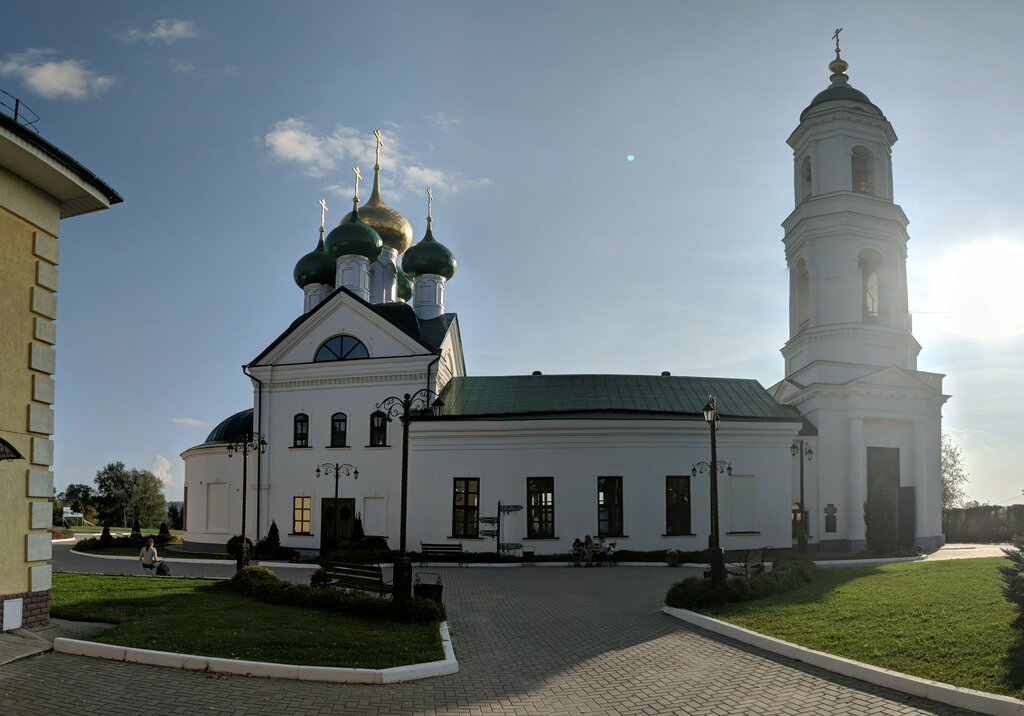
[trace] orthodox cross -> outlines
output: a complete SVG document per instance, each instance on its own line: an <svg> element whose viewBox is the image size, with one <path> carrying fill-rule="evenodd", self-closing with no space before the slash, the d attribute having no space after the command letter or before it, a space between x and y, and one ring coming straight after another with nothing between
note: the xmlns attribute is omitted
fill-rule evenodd
<svg viewBox="0 0 1024 716"><path fill-rule="evenodd" d="M840 52L839 41L839 35L843 28L837 28L832 38L836 43L836 47L835 52L836 50L837 56Z"/></svg>
<svg viewBox="0 0 1024 716"><path fill-rule="evenodd" d="M380 169L380 149L384 146L382 140L381 131L378 129L373 132L375 136L376 140L376 156L375 169Z"/></svg>
<svg viewBox="0 0 1024 716"><path fill-rule="evenodd" d="M432 191L431 187L427 187L426 191L428 196L428 214L427 218L428 224L432 221Z"/></svg>
<svg viewBox="0 0 1024 716"><path fill-rule="evenodd" d="M325 226L325 215L328 210L325 199L320 199L319 204L321 207L321 231L323 231Z"/></svg>
<svg viewBox="0 0 1024 716"><path fill-rule="evenodd" d="M359 167L353 167L353 171L355 175L355 191L354 202L358 202L359 198L359 183L362 179L360 169Z"/></svg>

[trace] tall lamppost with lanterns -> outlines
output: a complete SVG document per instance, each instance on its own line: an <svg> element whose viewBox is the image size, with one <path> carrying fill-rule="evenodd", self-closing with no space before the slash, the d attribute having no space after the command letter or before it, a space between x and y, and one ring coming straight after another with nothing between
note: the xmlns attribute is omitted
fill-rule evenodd
<svg viewBox="0 0 1024 716"><path fill-rule="evenodd" d="M799 456L800 461L799 480L798 530L797 539L797 550L800 555L806 554L808 541L807 528L807 514L805 506L805 493L804 462L812 459L813 451L807 441L797 438L791 446L791 454L795 457Z"/></svg>
<svg viewBox="0 0 1024 716"><path fill-rule="evenodd" d="M318 466L315 471L315 475L318 480L322 475L329 477L333 475L335 483L334 488L334 538L335 542L334 546L336 549L340 525L340 511L338 494L339 488L339 480L342 475L347 477L351 475L355 481L359 476L359 470L350 464L325 463Z"/></svg>
<svg viewBox="0 0 1024 716"><path fill-rule="evenodd" d="M443 401L430 389L424 388L411 395L407 393L401 398L394 396L388 398L377 405L377 412L372 418L375 430L383 430L385 421L389 422L394 418L398 418L402 425L401 505L400 511L400 542L399 557L395 564L394 579L394 592L396 600L404 603L411 594L411 563L407 555L407 523L409 423L413 417L427 415L440 416L444 406Z"/></svg>
<svg viewBox="0 0 1024 716"><path fill-rule="evenodd" d="M703 410L704 419L710 427L711 451L711 462L697 462L691 469L691 476L695 478L697 474L707 472L710 476L710 497L711 527L709 537L709 561L712 581L717 584L724 584L726 577L724 551L720 544L719 512L718 505L718 474L725 472L731 476L732 472L731 465L725 461L719 461L717 455L717 432L720 422L716 401L714 395L709 395L708 401Z"/></svg>
<svg viewBox="0 0 1024 716"><path fill-rule="evenodd" d="M237 437L233 442L228 444L227 448L229 459L236 452L240 452L243 457L242 490L241 542L236 560L236 571L240 571L243 567L248 565L249 559L249 551L246 536L247 495L247 461L249 453L257 451L261 454L265 454L267 445L265 438L261 433L250 433Z"/></svg>

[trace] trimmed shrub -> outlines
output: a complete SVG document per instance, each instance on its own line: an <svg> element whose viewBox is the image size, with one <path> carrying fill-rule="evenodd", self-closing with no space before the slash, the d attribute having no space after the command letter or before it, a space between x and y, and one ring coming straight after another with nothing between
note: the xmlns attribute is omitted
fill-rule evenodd
<svg viewBox="0 0 1024 716"><path fill-rule="evenodd" d="M781 558L774 563L772 571L753 577L729 577L723 585L716 585L709 579L689 577L671 586L665 598L665 604L671 607L696 610L762 598L789 591L816 580L816 567L812 561L801 558Z"/></svg>
<svg viewBox="0 0 1024 716"><path fill-rule="evenodd" d="M237 560L240 556L242 535L235 535L228 540L226 544L226 551L231 557ZM253 554L253 544L250 539L246 538L246 543L248 544L250 556Z"/></svg>
<svg viewBox="0 0 1024 716"><path fill-rule="evenodd" d="M292 584L280 580L270 570L260 567L247 567L238 572L228 583L232 589L246 596L267 602L291 606L317 609L329 612L371 618L422 623L436 623L445 619L444 607L430 600L414 597L408 601L403 615L393 600L380 598L366 593L354 592L331 588L315 589L304 585Z"/></svg>

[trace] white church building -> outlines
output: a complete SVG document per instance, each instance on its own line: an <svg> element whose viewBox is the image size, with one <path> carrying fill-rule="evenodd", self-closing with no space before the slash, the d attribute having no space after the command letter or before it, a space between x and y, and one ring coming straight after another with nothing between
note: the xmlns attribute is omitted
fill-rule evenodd
<svg viewBox="0 0 1024 716"><path fill-rule="evenodd" d="M303 313L244 368L253 385L253 405L218 424L204 443L184 451L187 546L221 549L230 536L241 533L243 503L247 536L256 541L276 521L284 546L314 553L359 529L399 547L403 456L408 460L408 550L418 550L421 543L461 543L466 551L495 552L491 522L500 504L523 507L503 514L500 542L540 554L567 553L575 537L605 536L622 550L704 550L711 529L709 472L693 469L710 458L710 431L702 412L709 395L715 396L721 420L717 456L732 469L717 475L721 545L731 552L769 545L779 549L795 545L802 504L811 552L853 552L866 545L865 504L877 515L872 523L899 534L899 542L933 549L941 545L940 441L943 375L917 371L918 344L911 331L906 272L908 219L893 199L891 149L897 138L883 112L849 82L837 47L829 86L813 98L788 141L794 152L794 211L784 220L784 249L790 277L790 336L783 349L785 378L767 390L755 380L654 375L550 375L474 376L467 374L457 316L446 309L446 284L455 275L456 259L433 235L429 216L424 237L413 245L411 224L382 200L379 149L370 199L350 213L295 265L294 278L304 293ZM379 408L386 399L420 392L428 409L409 422L408 453L403 454L403 426ZM265 436L266 453L249 455L244 501L241 456L229 458L227 444L250 432ZM359 477L342 474L336 485L333 470L315 471L323 463L352 465Z"/></svg>

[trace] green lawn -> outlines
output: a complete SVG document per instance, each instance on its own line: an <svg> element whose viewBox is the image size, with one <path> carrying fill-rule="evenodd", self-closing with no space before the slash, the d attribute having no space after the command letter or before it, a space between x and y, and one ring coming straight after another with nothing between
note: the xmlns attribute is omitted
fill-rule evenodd
<svg viewBox="0 0 1024 716"><path fill-rule="evenodd" d="M1001 594L1001 581L996 566L1009 563L1003 557L818 570L818 581L796 591L762 600L707 610L706 614L796 644L924 678L1020 698L1024 697L1024 636L1011 626L1016 612Z"/></svg>
<svg viewBox="0 0 1024 716"><path fill-rule="evenodd" d="M116 627L91 638L97 642L180 653L280 663L371 668L381 668L444 659L438 627L364 619L260 602L238 595L224 582L210 580L104 576L57 573L53 575L51 615L58 618L115 623Z"/></svg>

